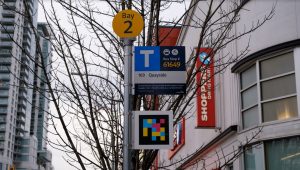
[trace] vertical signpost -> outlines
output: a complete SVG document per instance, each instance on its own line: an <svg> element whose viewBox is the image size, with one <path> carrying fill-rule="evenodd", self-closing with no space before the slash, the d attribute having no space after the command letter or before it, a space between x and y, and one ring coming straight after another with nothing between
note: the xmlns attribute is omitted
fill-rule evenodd
<svg viewBox="0 0 300 170"><path fill-rule="evenodd" d="M131 136L130 132L132 123L131 122L131 98L132 78L131 74L132 58L132 46L136 36L138 36L142 30L144 24L142 16L138 12L131 10L122 10L116 14L113 20L113 29L116 34L121 38L123 38L124 48L124 78L125 82L124 93L124 131L123 154L124 152L123 159L123 170L127 170L131 169L131 160L132 154L131 156L130 136Z"/></svg>
<svg viewBox="0 0 300 170"><path fill-rule="evenodd" d="M123 41L124 47L124 80L125 84L124 91L124 131L123 154L123 170L132 170L131 160L132 158L131 149L153 149L172 148L173 114L171 111L163 111L135 112L134 121L134 131L132 136L132 111L131 100L132 96L131 92L132 88L132 46L136 36L138 36L142 30L144 25L142 16L138 12L131 10L122 10L113 18L113 30ZM186 94L186 84L185 47L166 46L164 47L136 47L135 64L135 94L169 94L171 95ZM130 139L134 136L134 142Z"/></svg>

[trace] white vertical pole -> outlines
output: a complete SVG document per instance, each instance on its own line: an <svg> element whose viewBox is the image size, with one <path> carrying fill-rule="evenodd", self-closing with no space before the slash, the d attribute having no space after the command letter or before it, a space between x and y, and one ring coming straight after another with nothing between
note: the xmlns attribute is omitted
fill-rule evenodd
<svg viewBox="0 0 300 170"><path fill-rule="evenodd" d="M124 80L125 84L124 95L124 129L123 154L123 170L131 170L132 168L131 162L132 156L131 147L131 121L132 101L131 91L132 89L132 49L133 43L135 39L129 38L124 38Z"/></svg>

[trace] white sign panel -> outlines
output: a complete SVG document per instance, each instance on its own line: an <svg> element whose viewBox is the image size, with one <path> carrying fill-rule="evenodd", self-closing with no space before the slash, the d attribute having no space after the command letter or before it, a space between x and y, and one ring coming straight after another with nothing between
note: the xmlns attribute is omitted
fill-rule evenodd
<svg viewBox="0 0 300 170"><path fill-rule="evenodd" d="M144 46L142 47L135 47L134 64L134 82L135 94L186 94L186 78L185 55L185 47L181 46Z"/></svg>
<svg viewBox="0 0 300 170"><path fill-rule="evenodd" d="M133 149L170 149L172 148L173 140L173 115L172 111L134 111L133 114L133 138L132 136L133 142Z"/></svg>

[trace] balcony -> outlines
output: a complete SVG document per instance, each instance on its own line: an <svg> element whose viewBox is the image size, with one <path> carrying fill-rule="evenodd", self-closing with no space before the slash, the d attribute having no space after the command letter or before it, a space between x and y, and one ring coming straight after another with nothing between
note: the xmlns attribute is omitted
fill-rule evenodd
<svg viewBox="0 0 300 170"><path fill-rule="evenodd" d="M0 114L3 113L7 113L7 107L0 107Z"/></svg>
<svg viewBox="0 0 300 170"><path fill-rule="evenodd" d="M24 36L23 41L23 45L28 46L32 45L31 44L31 39L29 38L25 38Z"/></svg>
<svg viewBox="0 0 300 170"><path fill-rule="evenodd" d="M18 97L20 98L18 99L25 100L27 96L25 95L20 95L20 92ZM23 93L23 92L22 91L22 93Z"/></svg>
<svg viewBox="0 0 300 170"><path fill-rule="evenodd" d="M1 124L0 127L0 131L5 131L6 129L6 128L5 124Z"/></svg>
<svg viewBox="0 0 300 170"><path fill-rule="evenodd" d="M11 64L11 58L1 58L0 60L0 64ZM1 54L0 52L0 56L4 56Z"/></svg>
<svg viewBox="0 0 300 170"><path fill-rule="evenodd" d="M51 162L52 158L52 153L48 150L44 150L42 151L38 151L38 159L40 159L44 161L45 162Z"/></svg>
<svg viewBox="0 0 300 170"><path fill-rule="evenodd" d="M15 16L15 11L11 10L3 10L2 14L3 18L7 17L12 18Z"/></svg>
<svg viewBox="0 0 300 170"><path fill-rule="evenodd" d="M12 41L12 40L14 36L14 34L13 34L4 33L0 35L1 40Z"/></svg>
<svg viewBox="0 0 300 170"><path fill-rule="evenodd" d="M9 73L10 71L10 66L0 66L0 73Z"/></svg>
<svg viewBox="0 0 300 170"><path fill-rule="evenodd" d="M0 119L0 123L5 123L6 121L6 116L1 116Z"/></svg>
<svg viewBox="0 0 300 170"><path fill-rule="evenodd" d="M16 127L17 130L24 130L25 126L21 124L17 124Z"/></svg>
<svg viewBox="0 0 300 170"><path fill-rule="evenodd" d="M30 11L32 12L33 8L33 4L32 1L28 0L30 1L26 1Z"/></svg>
<svg viewBox="0 0 300 170"><path fill-rule="evenodd" d="M25 75L21 75L19 78L21 82L20 81L21 85L21 88L24 88L22 90L24 89L27 90L25 89L29 87L24 84L28 82L28 75L23 76ZM22 87L22 85L23 85L23 86Z"/></svg>
<svg viewBox="0 0 300 170"><path fill-rule="evenodd" d="M0 81L0 88L1 90L6 89L8 90L10 85L9 82L3 81L3 79L1 80ZM0 78L1 79L1 75Z"/></svg>
<svg viewBox="0 0 300 170"><path fill-rule="evenodd" d="M22 149L14 149L14 154L17 154L18 155L22 153L21 150Z"/></svg>
<svg viewBox="0 0 300 170"><path fill-rule="evenodd" d="M1 32L4 33L14 33L15 27L13 26L1 26Z"/></svg>
<svg viewBox="0 0 300 170"><path fill-rule="evenodd" d="M25 124L25 118L22 116L17 116L17 123L24 124Z"/></svg>
<svg viewBox="0 0 300 170"><path fill-rule="evenodd" d="M7 98L9 94L9 91L7 90L1 90L0 97L4 97ZM1 112L1 111L0 110L0 112ZM1 120L1 119L0 118L0 120Z"/></svg>
<svg viewBox="0 0 300 170"><path fill-rule="evenodd" d="M10 1L5 0L5 5L3 6L14 7L16 6L16 2L15 4L16 0L8 0Z"/></svg>
<svg viewBox="0 0 300 170"><path fill-rule="evenodd" d="M10 79L10 74L0 74L0 88L2 84L3 86L4 81L3 83L3 80L9 81Z"/></svg>
<svg viewBox="0 0 300 170"><path fill-rule="evenodd" d="M26 101L22 99L18 101L18 106L20 106L24 108L26 107ZM19 112L18 111L18 113L19 113ZM25 115L25 112L24 113Z"/></svg>
<svg viewBox="0 0 300 170"><path fill-rule="evenodd" d="M30 54L30 50L29 46L24 46L26 47L23 47L25 51L25 54ZM26 58L26 60L28 56L24 56L23 54L22 58Z"/></svg>
<svg viewBox="0 0 300 170"><path fill-rule="evenodd" d="M1 57L5 57L5 56L10 58L1 58L0 63L3 63L5 59L10 59L9 64L11 61L11 50L7 49L1 49L0 51L0 55Z"/></svg>
<svg viewBox="0 0 300 170"><path fill-rule="evenodd" d="M24 29L23 33L25 34L28 33L32 34L33 32L30 27L24 27L23 31ZM26 25L26 24L25 23L25 25Z"/></svg>
<svg viewBox="0 0 300 170"><path fill-rule="evenodd" d="M0 49L0 54L11 54L11 50L7 49ZM3 36L3 35L4 34L0 35Z"/></svg>
<svg viewBox="0 0 300 170"><path fill-rule="evenodd" d="M17 1L15 0L4 0L5 3L10 3L8 2L14 3Z"/></svg>
<svg viewBox="0 0 300 170"><path fill-rule="evenodd" d="M17 114L22 113L25 115L26 110L24 109L26 108L19 107L17 111L19 113ZM24 115L19 115L22 116Z"/></svg>
<svg viewBox="0 0 300 170"><path fill-rule="evenodd" d="M21 84L19 89L19 93L26 93L27 94L26 90L27 90L25 85L23 84ZM22 87L21 88L21 86L22 86ZM20 96L20 95L19 94L19 96ZM25 95L25 97L26 97L26 96Z"/></svg>
<svg viewBox="0 0 300 170"><path fill-rule="evenodd" d="M17 131L15 135L17 138L23 138L24 137L24 133L19 131ZM21 146L24 144L20 142L18 144L16 141L15 145L19 145Z"/></svg>
<svg viewBox="0 0 300 170"><path fill-rule="evenodd" d="M18 162L28 162L29 160L29 156L27 155L20 155L20 153L14 153L20 156L16 156L14 161L17 163Z"/></svg>
<svg viewBox="0 0 300 170"><path fill-rule="evenodd" d="M1 142L0 145L0 149L4 149L4 142Z"/></svg>
<svg viewBox="0 0 300 170"><path fill-rule="evenodd" d="M28 71L31 70L30 67L30 65L29 64L25 64L23 63L24 61L24 57L22 58L23 60L21 60L22 65L21 63L21 69Z"/></svg>
<svg viewBox="0 0 300 170"><path fill-rule="evenodd" d="M20 155L21 154L25 155L29 153L29 148L27 147L20 147L16 149L15 148L14 153Z"/></svg>
<svg viewBox="0 0 300 170"><path fill-rule="evenodd" d="M24 32L23 34L23 38L31 38L31 33L29 32Z"/></svg>
<svg viewBox="0 0 300 170"><path fill-rule="evenodd" d="M5 25L13 25L15 22L15 18L2 18L1 21L2 24Z"/></svg>
<svg viewBox="0 0 300 170"><path fill-rule="evenodd" d="M0 49L1 47L4 48L10 47L10 49L13 45L13 42L1 42L0 45Z"/></svg>
<svg viewBox="0 0 300 170"><path fill-rule="evenodd" d="M0 98L0 105L8 105L8 99L6 98L2 98L4 99Z"/></svg>
<svg viewBox="0 0 300 170"><path fill-rule="evenodd" d="M23 66L23 68L21 68L20 72L21 76L29 77L28 76L29 72L27 68L26 70Z"/></svg>
<svg viewBox="0 0 300 170"><path fill-rule="evenodd" d="M20 148L20 147L24 146L24 142L23 144L22 139L17 139L14 144L15 145L15 149Z"/></svg>

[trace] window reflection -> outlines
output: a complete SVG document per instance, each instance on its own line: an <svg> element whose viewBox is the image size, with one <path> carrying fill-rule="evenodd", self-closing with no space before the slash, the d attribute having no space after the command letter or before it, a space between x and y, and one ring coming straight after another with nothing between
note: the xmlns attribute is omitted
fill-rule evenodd
<svg viewBox="0 0 300 170"><path fill-rule="evenodd" d="M262 105L263 113L263 120L264 122L268 121L279 120L283 120L295 117L297 117L298 114L297 103L296 97L289 97L291 98L287 98L270 102L265 103Z"/></svg>

